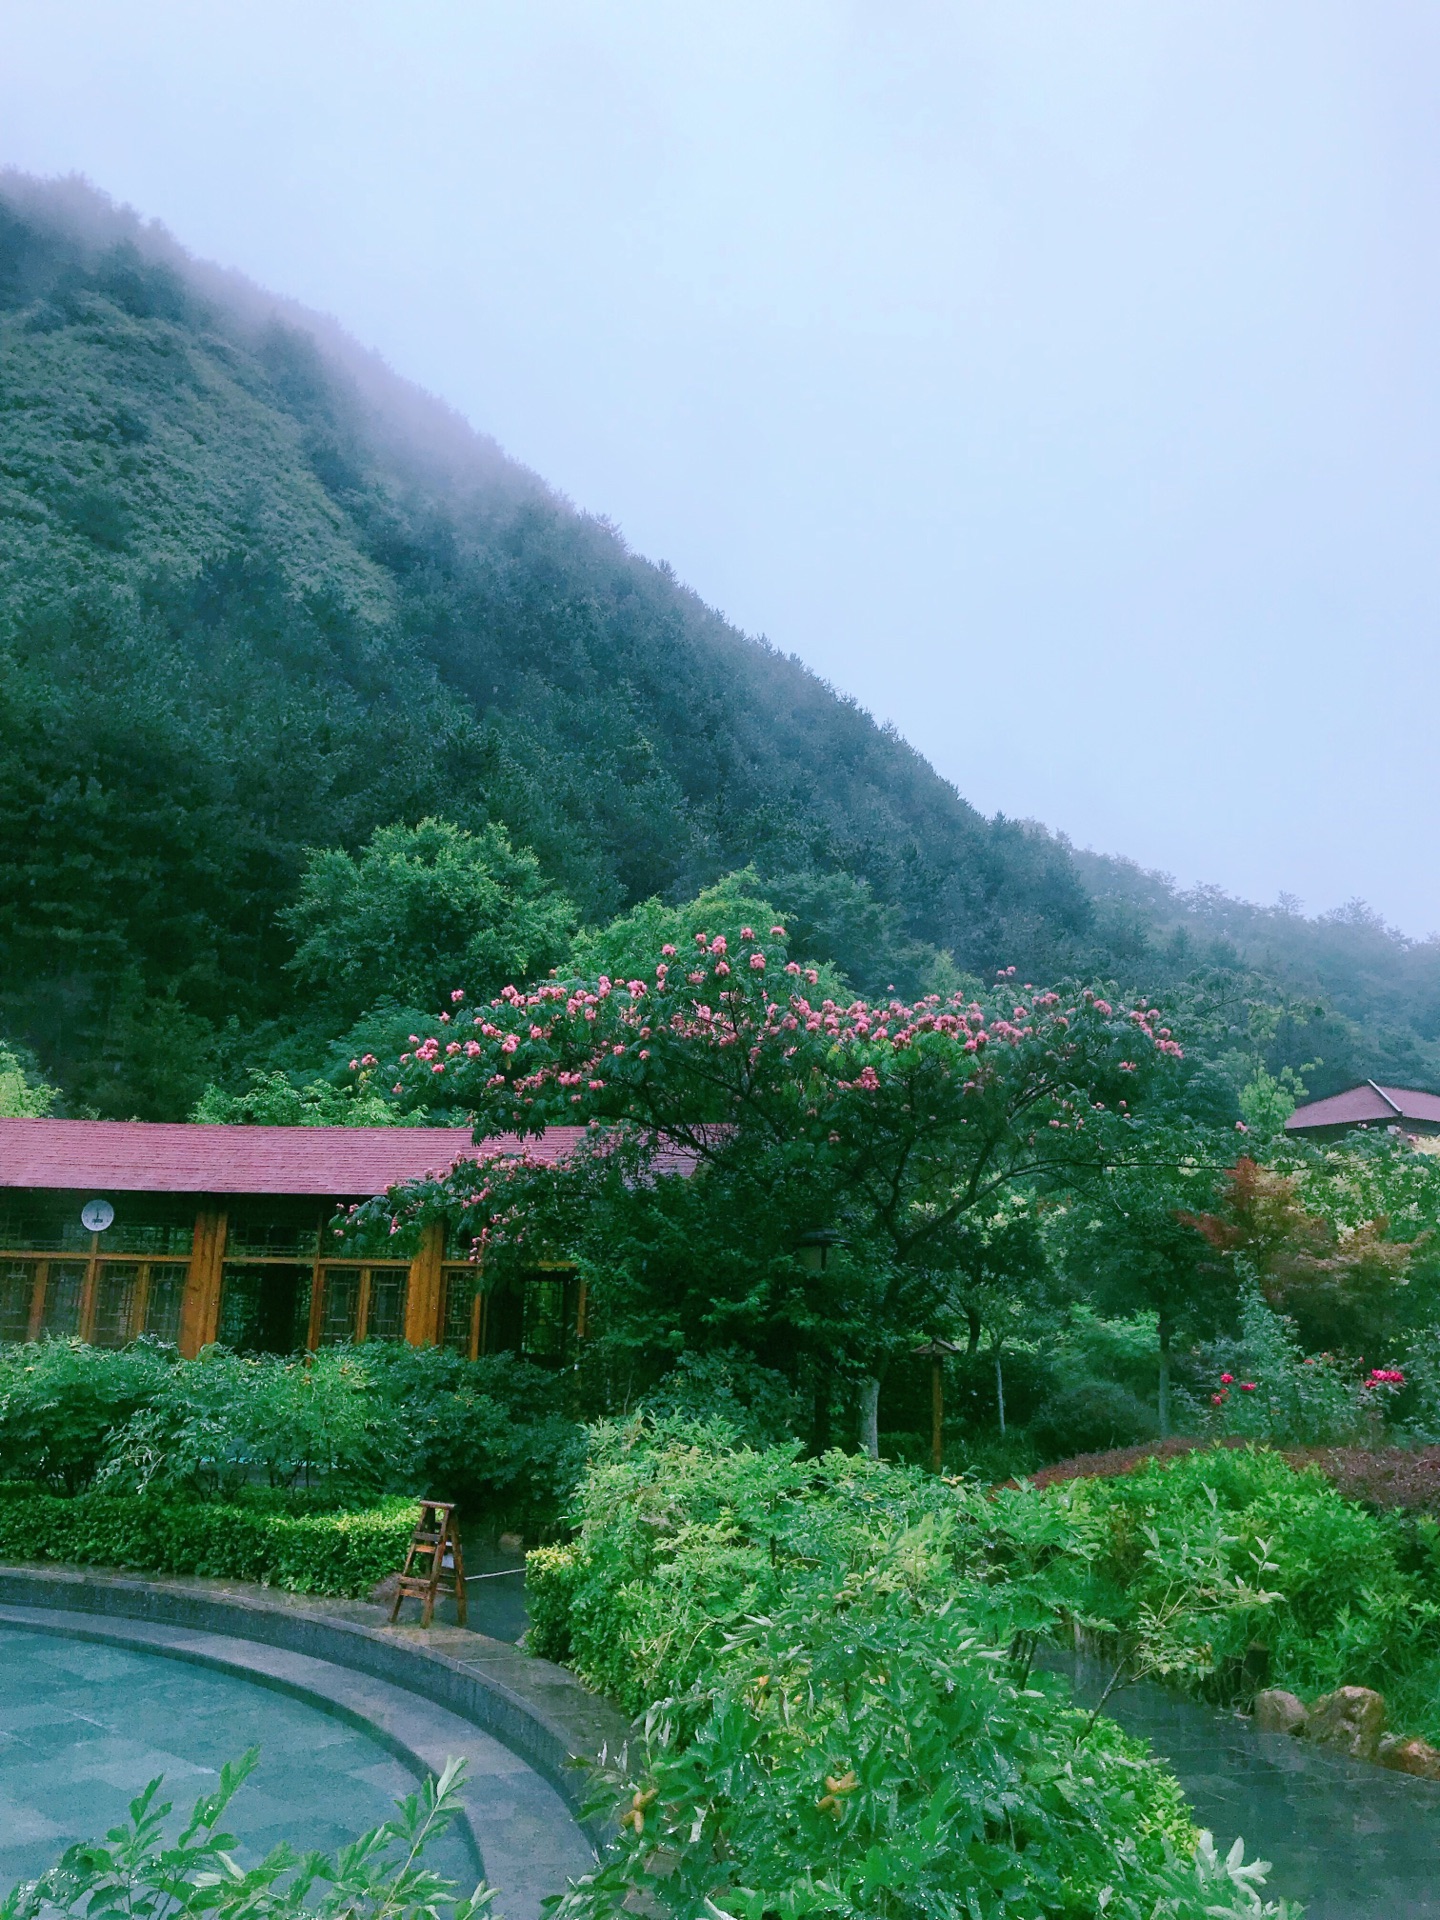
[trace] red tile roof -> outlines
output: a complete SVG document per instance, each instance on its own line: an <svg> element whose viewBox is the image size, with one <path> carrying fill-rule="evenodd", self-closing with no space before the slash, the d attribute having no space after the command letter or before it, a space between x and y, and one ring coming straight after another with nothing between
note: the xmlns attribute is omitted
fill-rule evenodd
<svg viewBox="0 0 1440 1920"><path fill-rule="evenodd" d="M1396 1126L1408 1120L1440 1124L1440 1096L1418 1090L1384 1086L1368 1081L1341 1093L1297 1107L1285 1123L1287 1131L1302 1132L1314 1129L1369 1123Z"/></svg>
<svg viewBox="0 0 1440 1920"><path fill-rule="evenodd" d="M200 1194L304 1195L330 1199L370 1197L394 1184L447 1170L456 1160L519 1150L522 1143L514 1136L495 1136L477 1147L468 1128L373 1128L242 1126L0 1118L0 1187ZM531 1153L558 1160L585 1134L582 1127L556 1127L529 1143Z"/></svg>

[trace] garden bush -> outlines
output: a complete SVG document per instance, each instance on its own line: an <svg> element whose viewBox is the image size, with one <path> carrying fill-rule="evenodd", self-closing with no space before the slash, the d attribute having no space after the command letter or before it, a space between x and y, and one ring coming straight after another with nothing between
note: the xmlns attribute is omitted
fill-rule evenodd
<svg viewBox="0 0 1440 1920"><path fill-rule="evenodd" d="M380 1493L430 1494L457 1502L465 1519L541 1531L556 1522L584 1459L581 1430L562 1408L557 1376L507 1353L471 1362L451 1353L379 1342L293 1357L238 1355L217 1347L188 1362L149 1341L111 1352L69 1340L0 1348L0 1475L72 1495L92 1488L115 1494L152 1492L189 1500L223 1500L260 1488L308 1492L320 1505L364 1504Z"/></svg>
<svg viewBox="0 0 1440 1920"><path fill-rule="evenodd" d="M1074 1454L1130 1445L1149 1438L1158 1431L1154 1413L1127 1388L1107 1380L1095 1379L1075 1385L1056 1395L1031 1424L1027 1434L1042 1460L1053 1460Z"/></svg>
<svg viewBox="0 0 1440 1920"><path fill-rule="evenodd" d="M45 1560L143 1573L211 1576L246 1580L295 1592L359 1597L401 1566L416 1518L415 1502L392 1496L364 1509L326 1512L284 1510L273 1500L198 1501L153 1493L124 1495L86 1493L70 1497L0 1482L0 1562Z"/></svg>
<svg viewBox="0 0 1440 1920"><path fill-rule="evenodd" d="M875 1915L1090 1920L1098 1911L1146 1920L1275 1913L1254 1891L1258 1872L1197 1842L1173 1779L1105 1720L1093 1722L1030 1682L1026 1626L1055 1624L1044 1571L1077 1541L1064 1508L1025 1488L992 1500L980 1489L840 1454L804 1462L795 1447L752 1452L722 1425L640 1420L597 1429L570 1544L531 1553L532 1647L560 1659L644 1717L626 1774L610 1782L628 1799L620 1840L559 1905L556 1920L600 1920L626 1908L658 1916Z"/></svg>
<svg viewBox="0 0 1440 1920"><path fill-rule="evenodd" d="M0 1471L9 1477L40 1481L72 1493L92 1483L113 1433L162 1391L174 1370L174 1351L144 1339L119 1352L103 1351L77 1341L51 1340L34 1344L0 1345Z"/></svg>
<svg viewBox="0 0 1440 1920"><path fill-rule="evenodd" d="M1291 1466L1276 1452L1251 1446L1197 1449L1165 1462L1152 1459L1117 1477L1069 1482L1047 1492L1089 1541L1088 1555L1069 1564L1074 1588L1061 1602L1078 1616L1129 1633L1147 1617L1171 1612L1171 1637L1189 1644L1190 1660L1177 1659L1170 1675L1223 1697L1241 1690L1246 1651L1258 1643L1269 1651L1269 1681L1310 1697L1346 1683L1372 1686L1390 1698L1393 1723L1434 1738L1440 1727L1440 1529L1369 1511L1336 1490L1316 1468ZM1214 1558L1211 1586L1244 1581L1268 1599L1213 1607L1195 1570L1207 1550ZM1174 1608L1173 1596L1184 1589L1195 1596L1186 1618Z"/></svg>

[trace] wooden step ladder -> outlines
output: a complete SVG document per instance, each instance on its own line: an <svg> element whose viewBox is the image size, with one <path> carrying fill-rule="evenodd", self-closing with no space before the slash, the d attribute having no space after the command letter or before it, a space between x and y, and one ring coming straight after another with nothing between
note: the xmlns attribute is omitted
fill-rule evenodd
<svg viewBox="0 0 1440 1920"><path fill-rule="evenodd" d="M390 1619L394 1625L406 1597L421 1601L421 1626L430 1627L438 1593L454 1595L457 1623L463 1627L467 1622L466 1587L461 1544L453 1503L421 1501L420 1512L398 1583Z"/></svg>

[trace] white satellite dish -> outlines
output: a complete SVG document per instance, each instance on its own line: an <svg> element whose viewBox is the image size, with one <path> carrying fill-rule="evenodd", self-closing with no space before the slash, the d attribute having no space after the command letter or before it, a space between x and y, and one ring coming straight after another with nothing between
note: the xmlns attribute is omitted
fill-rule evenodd
<svg viewBox="0 0 1440 1920"><path fill-rule="evenodd" d="M85 1229L93 1233L101 1233L109 1228L115 1217L114 1206L106 1199L92 1199L85 1204L81 1211L81 1222Z"/></svg>

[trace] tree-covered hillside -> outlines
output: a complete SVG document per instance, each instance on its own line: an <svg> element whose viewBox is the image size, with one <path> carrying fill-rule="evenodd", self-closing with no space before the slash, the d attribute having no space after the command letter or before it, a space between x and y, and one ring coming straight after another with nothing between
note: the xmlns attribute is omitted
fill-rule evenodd
<svg viewBox="0 0 1440 1920"><path fill-rule="evenodd" d="M304 1012L288 923L311 847L358 849L380 826L438 816L471 830L502 823L593 926L651 895L684 901L727 872L753 865L776 900L820 899L831 882L890 931L882 972L903 939L979 974L1011 962L1032 978L1074 968L1179 985L1199 966L1225 976L1204 1012L1281 1065L1325 1057L1315 1082L1363 1070L1434 1079L1440 1000L1438 954L1370 929L1352 982L1312 923L1197 925L1195 912L1032 825L982 818L906 744L793 660L736 631L604 522L583 515L328 324L186 256L173 241L82 185L0 177L0 1039L33 1051L72 1109L161 1117L184 1114L207 1079L243 1076L257 1042Z"/></svg>

